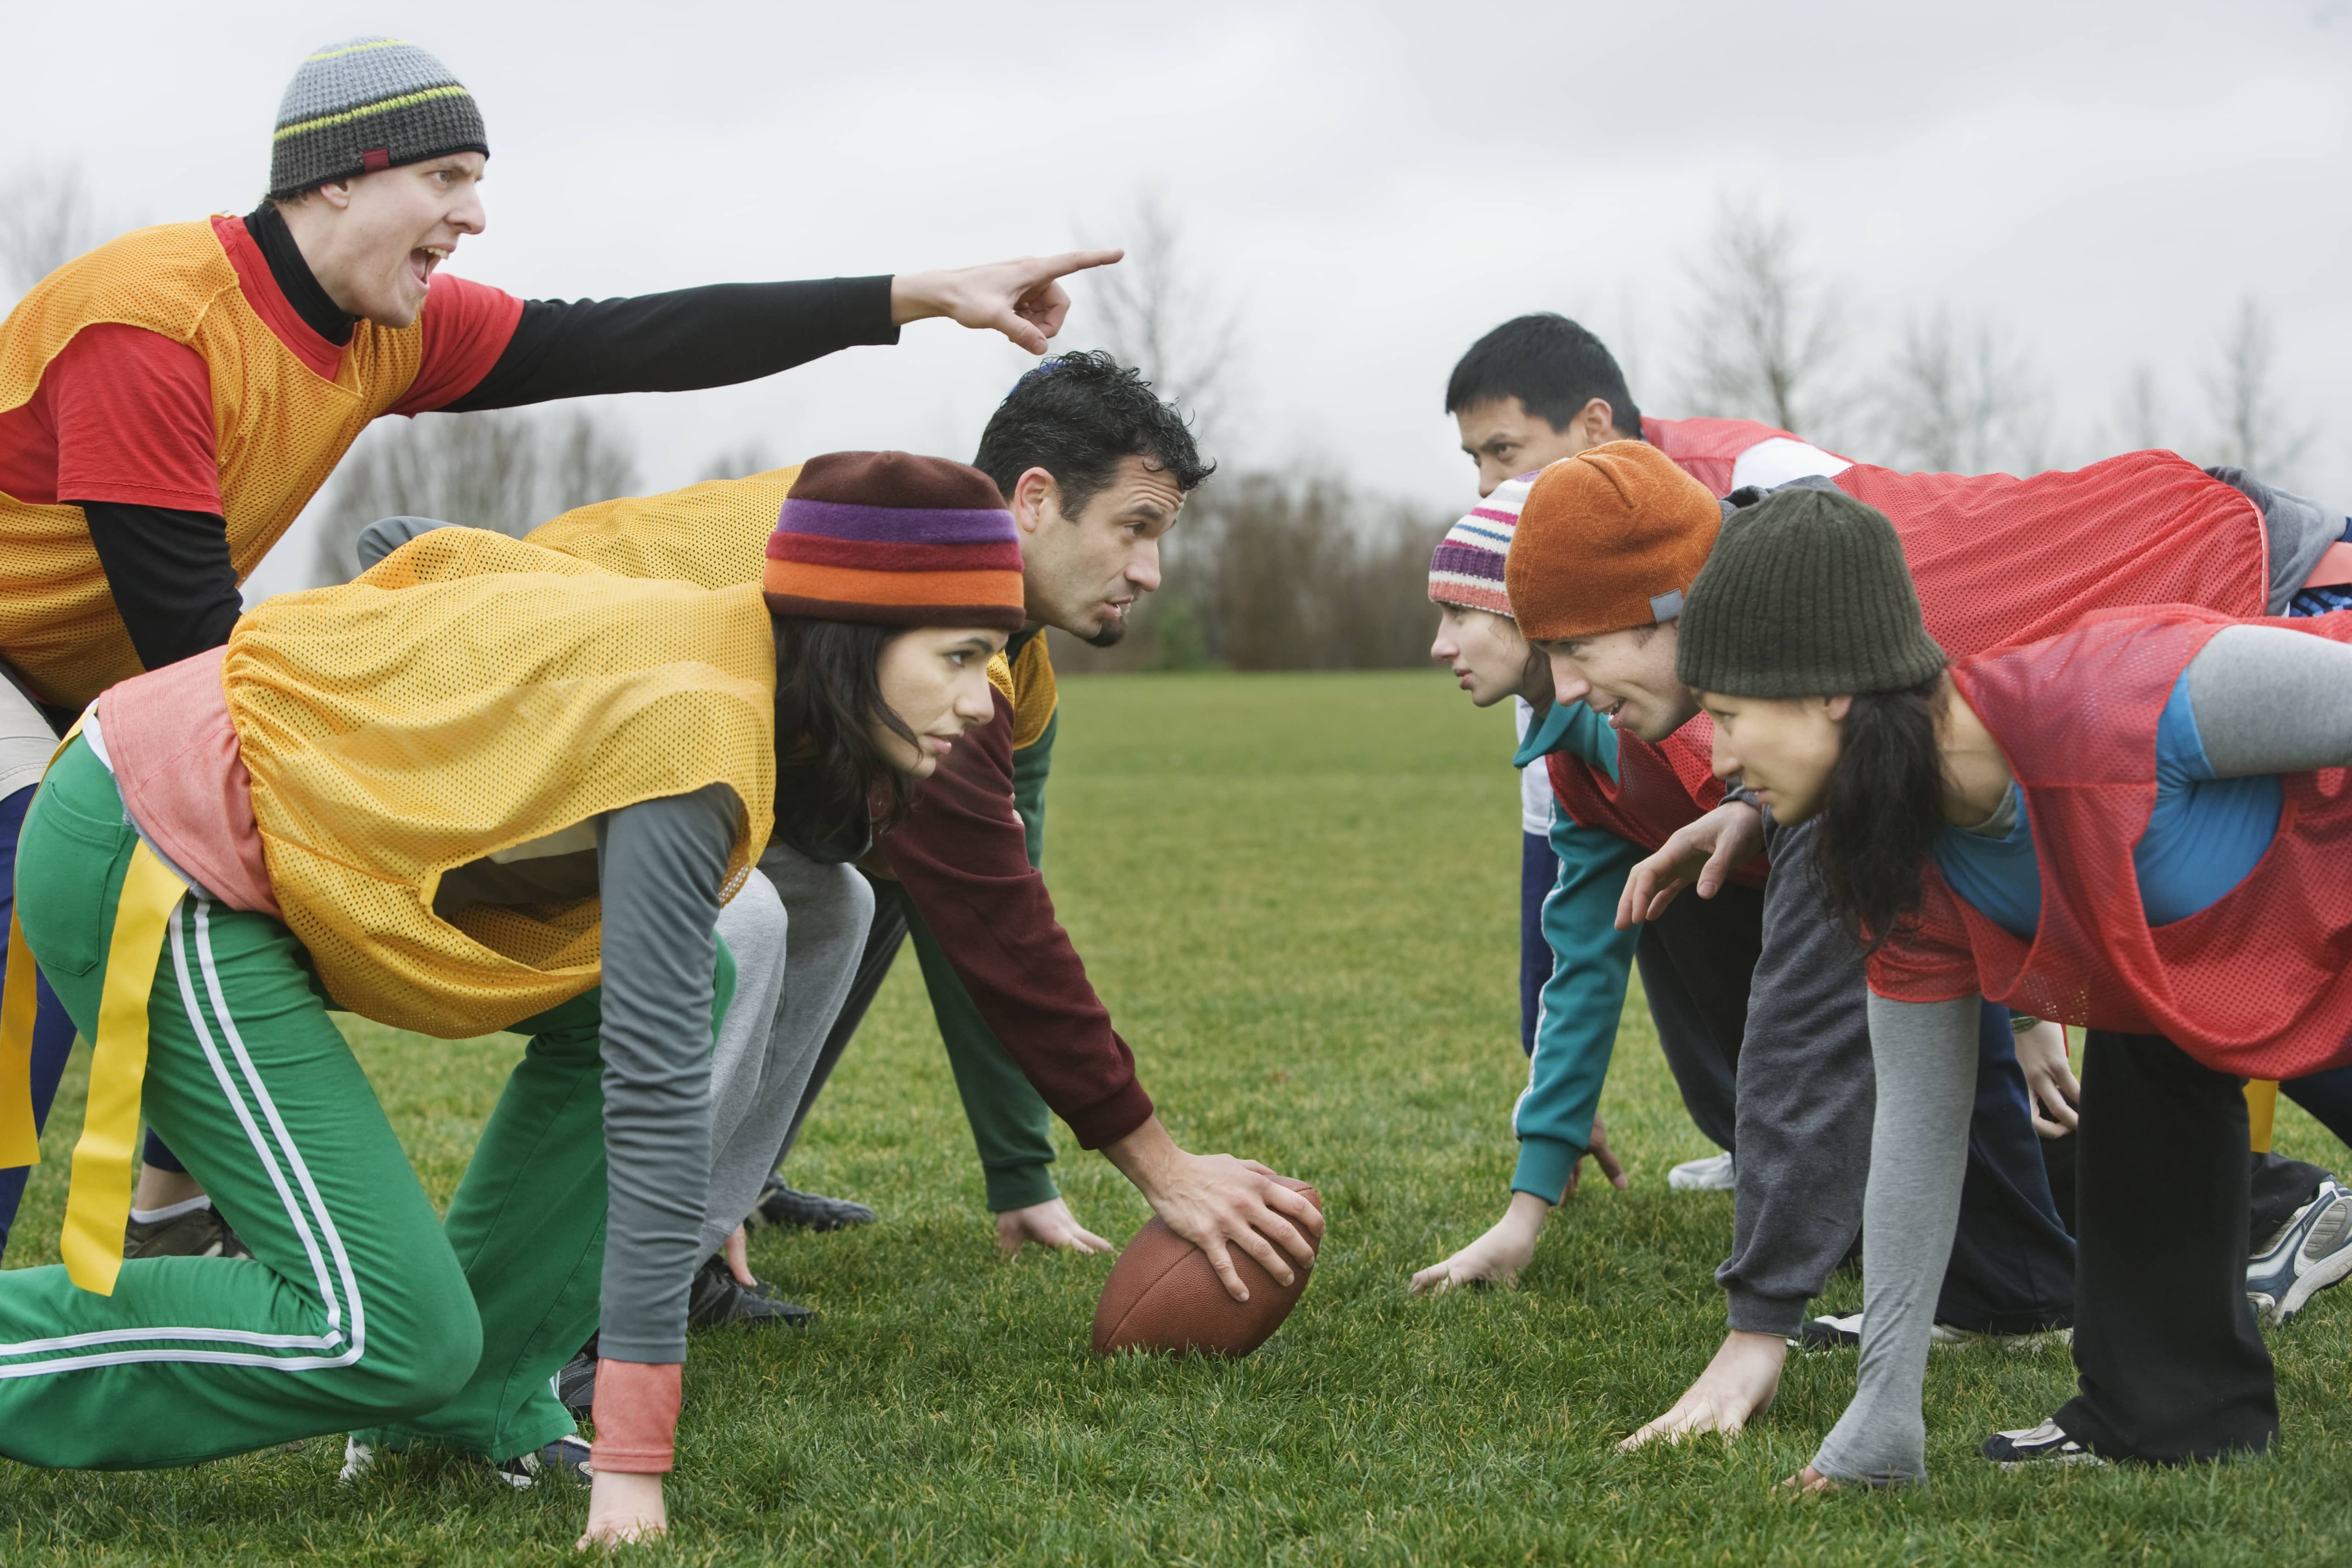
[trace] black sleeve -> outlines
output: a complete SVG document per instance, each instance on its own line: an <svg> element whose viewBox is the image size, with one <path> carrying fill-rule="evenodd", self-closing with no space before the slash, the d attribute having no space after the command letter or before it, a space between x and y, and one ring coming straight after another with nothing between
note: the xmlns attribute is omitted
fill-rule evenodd
<svg viewBox="0 0 2352 1568"><path fill-rule="evenodd" d="M241 595L221 515L142 505L81 501L92 541L118 610L142 664L151 671L226 643L242 609Z"/></svg>
<svg viewBox="0 0 2352 1568"><path fill-rule="evenodd" d="M690 390L756 380L853 345L897 343L899 331L891 320L889 275L877 277L755 284L728 284L607 300L527 300L512 338L479 384L446 406L451 412L501 408L564 398L615 393Z"/></svg>

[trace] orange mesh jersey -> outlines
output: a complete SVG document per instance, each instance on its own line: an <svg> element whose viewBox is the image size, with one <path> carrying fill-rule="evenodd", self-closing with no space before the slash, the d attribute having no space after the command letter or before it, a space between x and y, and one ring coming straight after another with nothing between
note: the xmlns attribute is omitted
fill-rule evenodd
<svg viewBox="0 0 2352 1568"><path fill-rule="evenodd" d="M446 870L633 804L726 783L746 806L725 889L730 894L772 831L774 644L760 590L625 578L485 531L453 528L419 538L350 585L272 597L237 623L222 671L275 896L338 1003L384 1023L448 1038L499 1030L591 988L600 978L601 904L593 899L520 907L472 906L444 921L431 905Z"/></svg>
<svg viewBox="0 0 2352 1568"><path fill-rule="evenodd" d="M766 544L801 467L793 465L736 479L709 481L663 494L604 501L568 511L529 533L528 542L573 556L621 575L677 578L711 588L760 583L764 569ZM1043 736L1055 711L1058 692L1045 635L1032 637L1014 658L999 656L989 665L989 676L1013 710L1014 747L1027 747Z"/></svg>
<svg viewBox="0 0 2352 1568"><path fill-rule="evenodd" d="M0 329L0 412L19 407L32 399L50 362L87 326L113 322L150 331L197 352L209 368L221 489L231 561L241 583L310 500L366 425L393 407L415 382L423 356L423 330L358 323L332 381L308 367L272 332L240 289L235 268L211 224L197 221L145 228L119 237L54 271L23 299ZM77 707L142 668L114 605L79 506L35 505L0 493L0 654L59 706Z"/></svg>

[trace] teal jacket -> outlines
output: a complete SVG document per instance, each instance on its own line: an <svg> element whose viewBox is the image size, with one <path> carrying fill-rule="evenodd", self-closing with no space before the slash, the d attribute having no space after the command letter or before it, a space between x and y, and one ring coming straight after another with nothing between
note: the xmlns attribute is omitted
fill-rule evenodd
<svg viewBox="0 0 2352 1568"><path fill-rule="evenodd" d="M1577 824L1555 802L1549 837L1560 864L1558 880L1544 902L1540 924L1553 954L1552 973L1542 988L1528 1085L1514 1108L1513 1127L1521 1147L1512 1186L1556 1204L1563 1199L1570 1176L1588 1146L1624 1001L1639 930L1616 931L1615 911L1628 874L1646 851L1612 833ZM1619 736L1596 711L1580 702L1554 705L1531 726L1514 760L1517 766L1541 766L1549 752L1564 752L1616 777Z"/></svg>

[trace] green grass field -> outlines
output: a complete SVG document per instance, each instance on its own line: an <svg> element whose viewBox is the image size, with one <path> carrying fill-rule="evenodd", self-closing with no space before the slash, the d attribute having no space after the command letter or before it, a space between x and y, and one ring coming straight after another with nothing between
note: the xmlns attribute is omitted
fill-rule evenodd
<svg viewBox="0 0 2352 1568"><path fill-rule="evenodd" d="M1778 1405L1740 1439L1618 1456L1613 1442L1669 1403L1720 1339L1723 1303L1711 1278L1730 1237L1729 1195L1669 1194L1666 1167L1708 1150L1683 1115L1636 996L1603 1107L1633 1187L1589 1186L1557 1215L1521 1289L1412 1300L1407 1275L1480 1232L1502 1209L1513 1156L1507 1113L1526 1070L1516 1041L1516 814L1507 718L1476 711L1435 675L1134 677L1067 682L1045 861L1060 908L1176 1136L1192 1149L1247 1153L1318 1184L1332 1223L1310 1292L1280 1335L1242 1364L1092 1360L1086 1335L1108 1258L996 1258L977 1170L911 958L902 963L811 1125L792 1173L801 1185L871 1201L882 1223L836 1236L758 1236L754 1266L824 1314L807 1332L704 1333L694 1343L669 1541L631 1560L705 1563L953 1562L1856 1563L2352 1563L2351 1290L2275 1335L2286 1436L2275 1458L2201 1470L2002 1474L1973 1457L1988 1429L2038 1421L2072 1386L2065 1353L1939 1352L1928 1374L1932 1489L1796 1499L1773 1485L1806 1460L1850 1392L1854 1354L1793 1355ZM0 1563L509 1563L568 1558L584 1500L569 1488L514 1495L464 1464L410 1455L356 1490L337 1488L338 1437L232 1461L155 1474L52 1474L0 1463ZM450 1193L519 1042L436 1043L358 1025L352 1037L437 1201ZM12 1264L51 1260L79 1083L59 1105ZM1107 1163L1066 1143L1061 1177L1083 1220L1123 1238L1147 1212ZM2281 1148L2332 1164L2341 1149L2283 1103ZM1859 1278L1833 1280L1829 1306L1858 1307Z"/></svg>

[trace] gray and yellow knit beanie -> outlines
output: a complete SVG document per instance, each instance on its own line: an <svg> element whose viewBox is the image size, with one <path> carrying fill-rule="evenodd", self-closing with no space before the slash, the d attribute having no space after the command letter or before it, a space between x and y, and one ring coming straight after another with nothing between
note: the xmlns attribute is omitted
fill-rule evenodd
<svg viewBox="0 0 2352 1568"><path fill-rule="evenodd" d="M1899 539L1883 512L1840 492L1803 488L1784 490L1726 521L1710 556L1689 589L1679 624L1675 677L1693 689L1751 698L1780 699L1899 690L1920 684L1945 668L1945 655L1928 634Z"/></svg>
<svg viewBox="0 0 2352 1568"><path fill-rule="evenodd" d="M488 155L484 122L473 96L436 58L410 42L384 37L361 37L321 48L306 58L284 95L274 132L269 195L282 200L326 183L468 150Z"/></svg>

